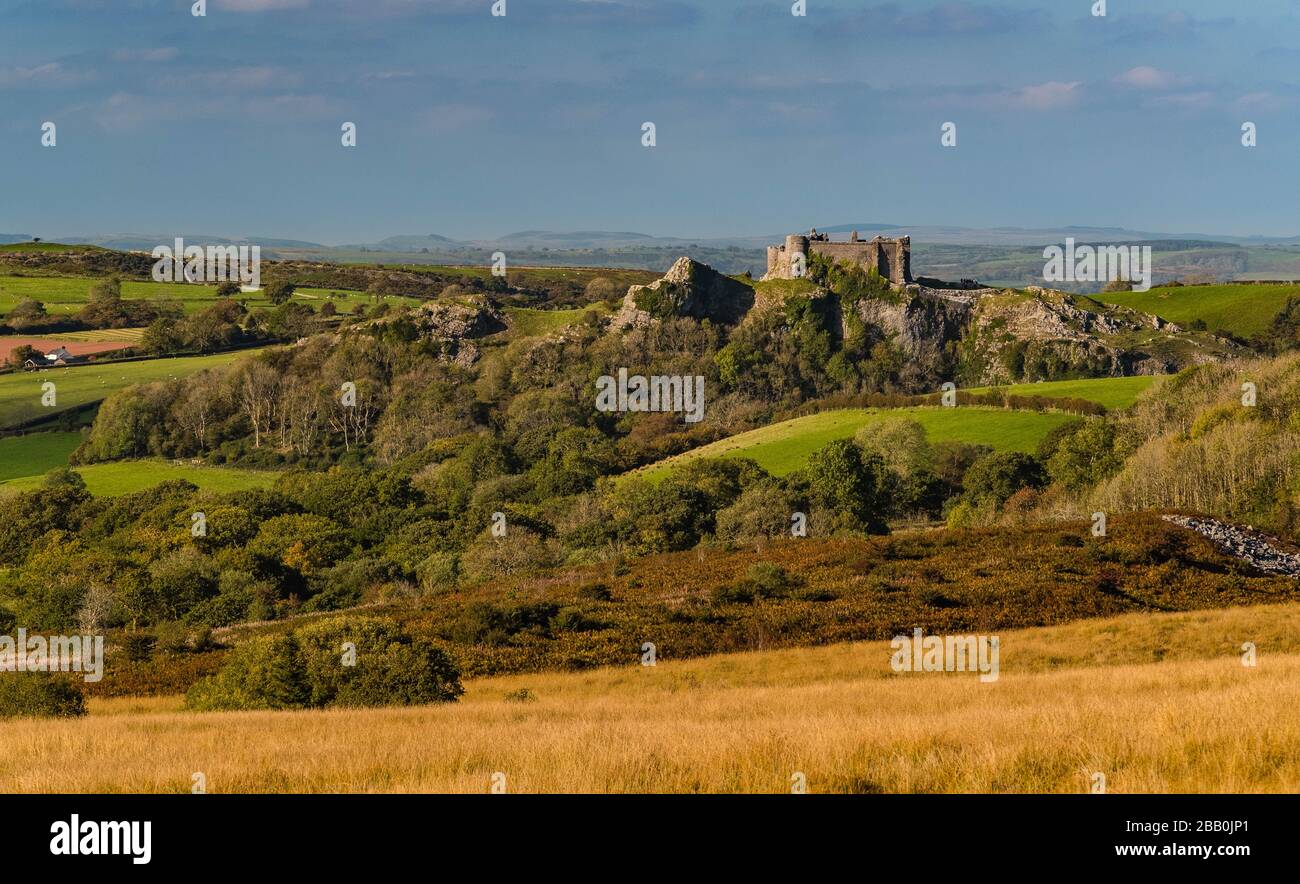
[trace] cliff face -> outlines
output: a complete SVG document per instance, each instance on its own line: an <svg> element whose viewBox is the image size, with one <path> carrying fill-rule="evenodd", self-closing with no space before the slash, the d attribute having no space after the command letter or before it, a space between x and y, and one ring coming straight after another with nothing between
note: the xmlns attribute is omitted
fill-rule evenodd
<svg viewBox="0 0 1300 884"><path fill-rule="evenodd" d="M928 375L942 373L946 362L945 354L952 344L961 340L969 328L978 298L976 292L938 290L910 286L895 299L862 299L855 305L857 318L889 340L922 372Z"/></svg>

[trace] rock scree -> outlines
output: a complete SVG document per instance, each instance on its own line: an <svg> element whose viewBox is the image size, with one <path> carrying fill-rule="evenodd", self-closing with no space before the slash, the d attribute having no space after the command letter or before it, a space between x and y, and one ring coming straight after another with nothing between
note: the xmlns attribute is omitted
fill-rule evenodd
<svg viewBox="0 0 1300 884"><path fill-rule="evenodd" d="M1164 515L1164 520L1195 531L1211 540L1230 554L1244 561L1259 570L1268 573L1300 578L1300 555L1285 552L1274 545L1269 538L1256 532L1212 519L1174 515Z"/></svg>

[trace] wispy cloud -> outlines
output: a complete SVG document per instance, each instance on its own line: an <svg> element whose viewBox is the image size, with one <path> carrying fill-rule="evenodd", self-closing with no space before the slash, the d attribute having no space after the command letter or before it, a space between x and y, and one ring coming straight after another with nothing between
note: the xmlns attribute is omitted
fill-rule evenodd
<svg viewBox="0 0 1300 884"><path fill-rule="evenodd" d="M1131 68L1114 78L1115 82L1120 85L1141 90L1154 90L1167 89L1175 85L1178 80L1172 73L1149 66L1144 65Z"/></svg>
<svg viewBox="0 0 1300 884"><path fill-rule="evenodd" d="M1082 81L1065 82L1057 81L1050 81L1044 83L1024 86L1019 88L1000 92L986 96L983 103L990 107L1039 112L1059 110L1075 106L1083 94Z"/></svg>
<svg viewBox="0 0 1300 884"><path fill-rule="evenodd" d="M59 62L52 62L30 67L16 66L0 66L0 88L12 88L63 87L77 85L89 79L89 74L82 71L69 69Z"/></svg>

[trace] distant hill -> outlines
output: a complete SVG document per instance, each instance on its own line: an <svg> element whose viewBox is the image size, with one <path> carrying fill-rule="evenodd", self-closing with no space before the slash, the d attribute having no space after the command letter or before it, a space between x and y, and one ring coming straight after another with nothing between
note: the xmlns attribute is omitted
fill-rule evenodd
<svg viewBox="0 0 1300 884"><path fill-rule="evenodd" d="M117 233L86 236L63 236L51 237L56 241L72 245L83 244L95 245L123 251L150 251L158 245L171 245L178 236L188 245L257 245L264 249L303 249L328 250L332 247L312 242L270 237L246 236L223 236L208 234L186 233Z"/></svg>

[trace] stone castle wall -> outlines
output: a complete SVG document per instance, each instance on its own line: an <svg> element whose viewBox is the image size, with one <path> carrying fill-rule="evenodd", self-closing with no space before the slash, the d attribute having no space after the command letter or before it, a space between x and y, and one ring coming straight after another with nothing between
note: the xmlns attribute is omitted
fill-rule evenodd
<svg viewBox="0 0 1300 884"><path fill-rule="evenodd" d="M789 235L784 244L768 246L767 251L767 272L763 279L795 278L794 257L800 255L818 254L839 261L850 261L868 270L874 268L893 285L906 285L913 282L910 264L910 236L893 239L878 237L864 241L834 242L824 239L800 235Z"/></svg>

